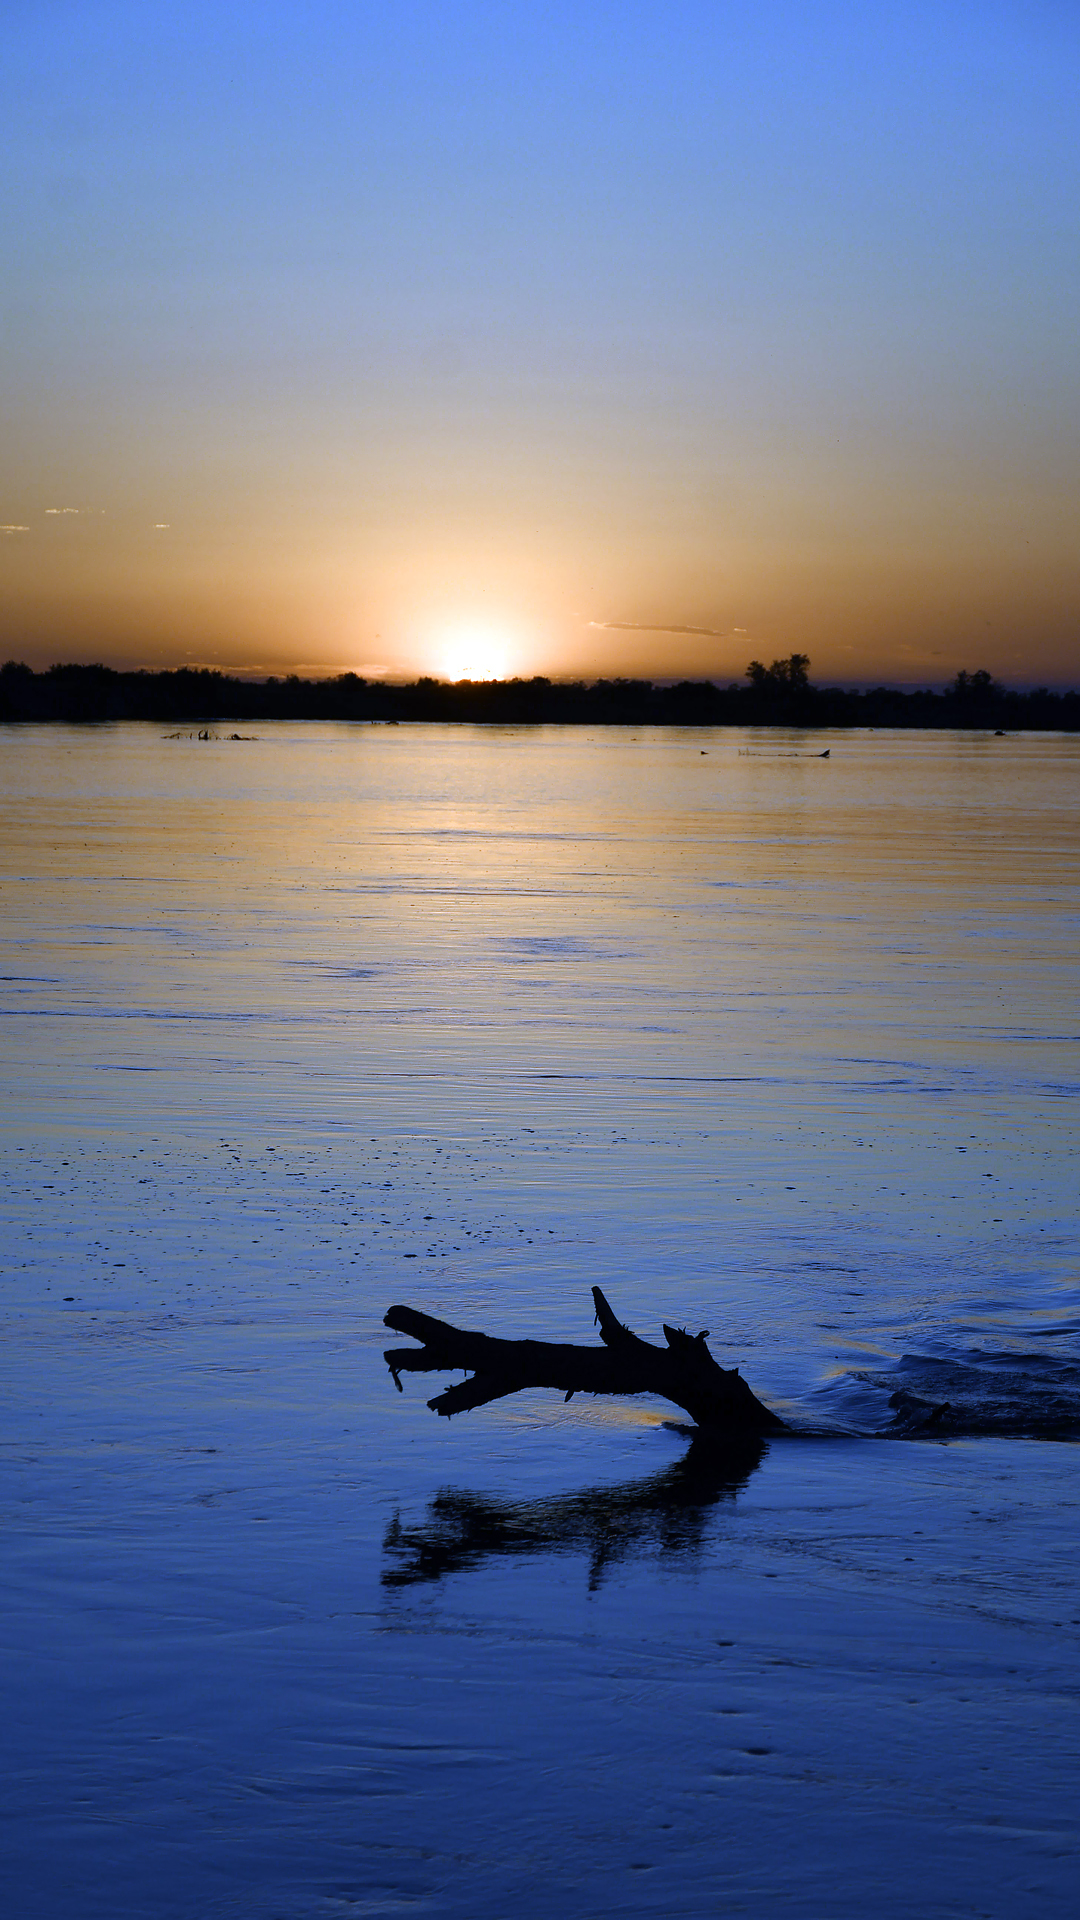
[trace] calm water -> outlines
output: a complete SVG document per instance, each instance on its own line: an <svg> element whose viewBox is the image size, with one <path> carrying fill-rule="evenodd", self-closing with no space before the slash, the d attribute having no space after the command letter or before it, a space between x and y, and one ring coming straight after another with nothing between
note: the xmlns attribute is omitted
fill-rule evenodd
<svg viewBox="0 0 1080 1920"><path fill-rule="evenodd" d="M5 1840L20 1916L521 1916L1055 1916L1075 1912L1080 1292L1075 1225L1076 925L1080 743L1076 738L281 725L254 741L163 739L158 728L8 729L0 743L5 1230L8 1731L14 1751ZM398 1299L494 1332L589 1340L593 1282L642 1335L686 1323L798 1429L759 1456L705 1464L662 1424L663 1406L526 1396L446 1423L424 1408L441 1377L388 1383L381 1316ZM933 1439L889 1438L898 1386L952 1409Z"/></svg>

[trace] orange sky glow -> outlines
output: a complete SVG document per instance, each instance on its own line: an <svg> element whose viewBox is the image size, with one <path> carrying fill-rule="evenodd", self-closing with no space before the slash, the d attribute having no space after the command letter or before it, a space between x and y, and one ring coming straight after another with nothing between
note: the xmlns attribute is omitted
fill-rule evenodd
<svg viewBox="0 0 1080 1920"><path fill-rule="evenodd" d="M1078 275L1073 241L1080 31L1066 10L914 8L872 19L838 0L808 8L641 10L617 34L549 9L465 10L451 45L429 7L293 9L170 9L88 2L83 9L20 9L9 24L1 89L20 180L4 212L7 283L0 332L6 375L0 483L0 654L41 666L58 659L367 677L637 674L738 679L750 658L808 652L816 681L933 683L981 666L1014 685L1080 680Z"/></svg>

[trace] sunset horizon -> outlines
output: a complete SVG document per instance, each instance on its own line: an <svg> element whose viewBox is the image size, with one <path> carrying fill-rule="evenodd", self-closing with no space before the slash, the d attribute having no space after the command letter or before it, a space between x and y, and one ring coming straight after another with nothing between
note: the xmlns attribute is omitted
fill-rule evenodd
<svg viewBox="0 0 1080 1920"><path fill-rule="evenodd" d="M216 675L227 681L259 687L295 680L315 686L353 679L372 687L409 688L429 682L449 688L512 687L540 682L556 687L587 687L620 682L670 688L682 685L703 685L722 690L742 687L754 662L747 662L741 672L709 672L704 670L632 671L615 662L593 670L489 672L478 667L452 671L394 669L366 662L359 667L303 666L280 662L273 666L232 664L214 656L167 659L158 664L147 658L108 658L108 649L76 658L59 654L34 664L25 651L0 664L10 670L24 667L39 678L58 672L91 672L98 669L123 676ZM845 690L858 695L883 686L905 694L923 690L943 694L959 680L990 672L970 653L967 664L952 671L909 676L842 673L828 679L811 665L811 685L823 691ZM1042 689L1058 695L1076 692L1080 683L1079 672L1059 678L1033 675L989 675L996 688L1023 695Z"/></svg>
<svg viewBox="0 0 1080 1920"><path fill-rule="evenodd" d="M700 614L698 620L614 617L505 617L500 620L447 617L399 623L384 617L380 629L346 650L311 645L334 628L297 613L297 638L291 647L274 633L282 611L258 606L259 594L234 597L232 616L174 596L153 612L82 591L69 605L56 605L57 594L40 591L36 608L12 590L11 575L38 567L52 574L54 556L37 552L28 539L15 566L0 543L0 570L7 560L0 653L40 671L59 661L97 661L122 671L205 668L250 679L293 674L321 680L345 673L400 683L428 675L449 681L546 677L561 681L624 676L657 680L707 679L723 684L741 679L752 656L770 659L805 650L821 684L864 686L884 683L907 687L947 684L959 672L983 668L1007 686L1068 688L1080 682L1080 645L1076 622L1069 618L1049 637L1022 638L983 618L956 621L933 646L885 633L841 643L821 632L822 621L776 620L712 628Z"/></svg>
<svg viewBox="0 0 1080 1920"><path fill-rule="evenodd" d="M621 12L405 5L388 16L361 6L167 9L92 2L14 12L0 87L17 166L5 216L8 269L0 325L7 389L0 484L0 653L40 668L62 658L157 670L196 663L245 674L739 678L748 659L808 652L823 683L940 684L977 667L1014 686L1073 684L1080 660L1077 308L1077 20L1057 5L864 9L776 0L752 17L727 6Z"/></svg>

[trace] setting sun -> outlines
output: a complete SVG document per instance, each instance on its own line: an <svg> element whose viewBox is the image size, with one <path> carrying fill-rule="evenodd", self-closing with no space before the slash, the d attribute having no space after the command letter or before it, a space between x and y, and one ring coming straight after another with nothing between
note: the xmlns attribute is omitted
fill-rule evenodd
<svg viewBox="0 0 1080 1920"><path fill-rule="evenodd" d="M510 671L510 645L505 635L473 629L462 629L446 638L441 649L440 668L445 677L452 681L485 681L506 678Z"/></svg>

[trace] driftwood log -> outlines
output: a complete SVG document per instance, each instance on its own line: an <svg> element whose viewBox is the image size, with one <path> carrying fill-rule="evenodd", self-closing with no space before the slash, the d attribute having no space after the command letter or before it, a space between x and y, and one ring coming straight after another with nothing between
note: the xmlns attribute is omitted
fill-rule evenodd
<svg viewBox="0 0 1080 1920"><path fill-rule="evenodd" d="M695 1336L664 1324L665 1349L640 1339L619 1322L600 1287L591 1288L603 1346L585 1347L528 1340L506 1340L463 1330L406 1306L393 1306L385 1316L384 1325L421 1341L421 1347L386 1350L384 1357L400 1392L400 1373L463 1369L473 1377L447 1388L427 1402L436 1413L449 1417L527 1388L540 1387L563 1391L567 1401L577 1392L626 1396L647 1393L666 1399L689 1414L703 1435L765 1434L784 1430L784 1422L758 1400L736 1369L723 1370L708 1351L705 1331Z"/></svg>

